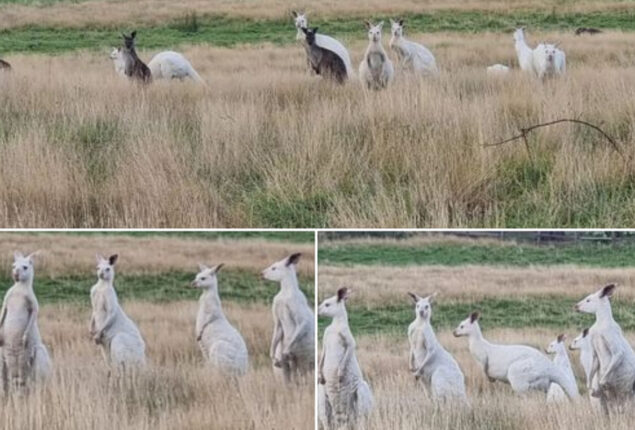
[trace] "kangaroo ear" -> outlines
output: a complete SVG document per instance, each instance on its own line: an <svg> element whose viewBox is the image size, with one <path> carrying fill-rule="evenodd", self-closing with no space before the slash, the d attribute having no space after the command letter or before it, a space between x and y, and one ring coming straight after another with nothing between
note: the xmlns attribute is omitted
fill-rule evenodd
<svg viewBox="0 0 635 430"><path fill-rule="evenodd" d="M319 27L315 27L313 30L313 33L316 34L317 34Z"/></svg>
<svg viewBox="0 0 635 430"><path fill-rule="evenodd" d="M286 262L286 266L288 266L297 264L301 256L301 253L295 253L293 254L292 254L288 257Z"/></svg>
<svg viewBox="0 0 635 430"><path fill-rule="evenodd" d="M337 294L337 301L339 302L347 300L349 298L351 290L346 287L341 287L343 288L338 289Z"/></svg>
<svg viewBox="0 0 635 430"><path fill-rule="evenodd" d="M437 292L434 292L428 296L428 299L430 303L432 303L436 302L436 300Z"/></svg>
<svg viewBox="0 0 635 430"><path fill-rule="evenodd" d="M377 26L381 29L383 26L384 22L383 20L379 22Z"/></svg>
<svg viewBox="0 0 635 430"><path fill-rule="evenodd" d="M297 18L298 14L298 12L296 11L291 11L291 15L295 18Z"/></svg>
<svg viewBox="0 0 635 430"><path fill-rule="evenodd" d="M302 32L306 35L307 35L309 30L307 28L303 27L301 27Z"/></svg>
<svg viewBox="0 0 635 430"><path fill-rule="evenodd" d="M364 22L366 28L368 29L372 28L372 23L371 25L370 21L366 20Z"/></svg>
<svg viewBox="0 0 635 430"><path fill-rule="evenodd" d="M99 254L96 254L96 259L97 263L100 263L106 259L101 255Z"/></svg>
<svg viewBox="0 0 635 430"><path fill-rule="evenodd" d="M205 264L199 263L198 264L198 268L199 272L201 272L209 269Z"/></svg>
<svg viewBox="0 0 635 430"><path fill-rule="evenodd" d="M116 254L114 254L109 257L108 261L111 266L115 265L118 259L118 255Z"/></svg>
<svg viewBox="0 0 635 430"><path fill-rule="evenodd" d="M401 27L405 26L404 25L404 19L399 19L399 20L398 22Z"/></svg>
<svg viewBox="0 0 635 430"><path fill-rule="evenodd" d="M215 274L219 272L220 270L224 265L224 263L221 263L215 266L213 271Z"/></svg>
<svg viewBox="0 0 635 430"><path fill-rule="evenodd" d="M39 255L41 251L40 250L36 250L27 256L27 259L33 263L34 259L35 256Z"/></svg>
<svg viewBox="0 0 635 430"><path fill-rule="evenodd" d="M133 39L136 38L137 31L135 29L131 34L131 38Z"/></svg>
<svg viewBox="0 0 635 430"><path fill-rule="evenodd" d="M15 252L14 253L14 260L16 260L24 258L24 256L21 252L17 251Z"/></svg>
<svg viewBox="0 0 635 430"><path fill-rule="evenodd" d="M557 338L557 342L560 343L564 342L566 339L566 334L559 334Z"/></svg>
<svg viewBox="0 0 635 430"><path fill-rule="evenodd" d="M475 311L470 314L470 322L472 323L477 322L480 317L480 313L477 311Z"/></svg>
<svg viewBox="0 0 635 430"><path fill-rule="evenodd" d="M410 296L415 304L418 302L418 296L415 294L411 292L406 293Z"/></svg>
<svg viewBox="0 0 635 430"><path fill-rule="evenodd" d="M582 333L582 337L586 337L587 336L589 332L589 328L585 328Z"/></svg>
<svg viewBox="0 0 635 430"><path fill-rule="evenodd" d="M611 297L613 294L616 287L616 285L614 284L608 284L610 285L606 285L602 290L600 296L600 298L607 297Z"/></svg>

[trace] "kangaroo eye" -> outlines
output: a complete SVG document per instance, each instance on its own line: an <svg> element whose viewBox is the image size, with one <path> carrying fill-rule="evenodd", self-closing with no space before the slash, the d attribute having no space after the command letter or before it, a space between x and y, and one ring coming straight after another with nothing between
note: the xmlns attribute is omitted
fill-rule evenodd
<svg viewBox="0 0 635 430"><path fill-rule="evenodd" d="M206 277L201 277L200 280L203 281L207 279Z"/></svg>
<svg viewBox="0 0 635 430"><path fill-rule="evenodd" d="M29 268L27 266L23 266L23 270L27 270Z"/></svg>
<svg viewBox="0 0 635 430"><path fill-rule="evenodd" d="M325 306L328 307L331 305L328 303L326 303Z"/></svg>
<svg viewBox="0 0 635 430"><path fill-rule="evenodd" d="M590 299L587 299L586 302L590 302Z"/></svg>

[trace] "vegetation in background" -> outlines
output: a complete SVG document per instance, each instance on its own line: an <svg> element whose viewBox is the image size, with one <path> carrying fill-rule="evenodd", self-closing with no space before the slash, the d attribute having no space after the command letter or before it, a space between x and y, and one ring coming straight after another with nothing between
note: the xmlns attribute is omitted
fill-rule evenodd
<svg viewBox="0 0 635 430"><path fill-rule="evenodd" d="M116 277L115 286L119 298L124 301L139 300L158 302L165 302L175 300L197 300L201 293L199 289L193 288L189 285L197 273L193 272L176 272L156 273L140 275L128 275L119 272ZM273 282L261 280L257 273L246 271L224 268L218 276L220 300L227 300L270 303L279 290L279 285ZM34 283L34 289L40 304L44 304L60 302L76 302L84 304L88 304L90 300L90 289L96 282L96 277L88 274L84 276L61 276L52 278L36 277ZM313 302L314 283L312 278L301 276L299 279L301 288L309 301ZM12 284L11 279L3 278L0 282L0 297L3 297L5 292Z"/></svg>
<svg viewBox="0 0 635 430"><path fill-rule="evenodd" d="M488 299L476 301L458 301L448 302L442 301L434 305L432 323L436 329L453 329L473 311L477 310L482 313L481 325L484 331L490 328L508 328L521 329L529 327L541 327L553 329L566 329L572 331L580 330L593 324L595 316L573 312L573 307L577 300L555 296L540 298L533 297L522 299ZM409 325L414 319L414 311L408 297L404 296L404 305L378 308L369 308L352 305L348 308L349 321L352 331L357 334L405 334ZM635 315L632 311L633 303L626 301L613 301L613 310L614 316L624 330L635 330ZM331 321L327 318L319 318L320 338L324 329Z"/></svg>
<svg viewBox="0 0 635 430"><path fill-rule="evenodd" d="M368 265L400 266L411 265L440 265L455 266L467 264L483 265L516 266L544 265L549 266L567 264L600 267L627 267L635 265L635 243L625 242L616 245L597 243L539 246L521 244L512 246L508 245L447 243L427 244L419 246L412 246L381 244L352 244L338 245L335 241L332 245L320 247L319 256L320 264L339 265L351 265L355 264Z"/></svg>
<svg viewBox="0 0 635 430"><path fill-rule="evenodd" d="M517 26L524 25L535 31L571 31L580 26L627 31L635 31L635 21L632 10L612 10L583 13L544 11L518 11L506 12L484 11L440 10L429 13L406 14L402 16L407 20L409 33L460 32L470 33L487 32L510 32ZM227 47L244 44L261 43L288 44L295 43L295 33L290 19L251 19L212 15L202 16L191 13L160 25L148 26L127 23L123 25L136 27L139 32L138 43L142 49L154 49L168 46L174 48L181 44L210 44ZM111 28L89 26L81 28L47 27L31 26L0 31L0 53L28 52L55 53L79 49L99 50L120 44L121 22ZM385 16L347 16L319 21L320 31L339 37L361 39L366 35L362 25L363 19L385 19Z"/></svg>

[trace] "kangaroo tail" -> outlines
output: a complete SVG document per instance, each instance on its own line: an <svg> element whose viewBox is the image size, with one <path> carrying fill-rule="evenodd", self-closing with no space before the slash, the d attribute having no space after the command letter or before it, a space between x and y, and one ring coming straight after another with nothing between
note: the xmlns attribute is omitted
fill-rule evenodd
<svg viewBox="0 0 635 430"><path fill-rule="evenodd" d="M204 80L201 77L194 69L195 68L191 67L189 69L189 74L193 80L194 80L197 82L206 86L206 84Z"/></svg>
<svg viewBox="0 0 635 430"><path fill-rule="evenodd" d="M551 378L551 382L552 382L560 386L566 393L570 400L577 400L580 396L575 381L571 381L567 379L565 375L560 372L554 372Z"/></svg>

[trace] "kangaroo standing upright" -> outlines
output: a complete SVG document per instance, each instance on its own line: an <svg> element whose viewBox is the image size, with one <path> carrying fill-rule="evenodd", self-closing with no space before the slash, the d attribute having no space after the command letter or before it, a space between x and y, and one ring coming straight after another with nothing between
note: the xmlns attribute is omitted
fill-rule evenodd
<svg viewBox="0 0 635 430"><path fill-rule="evenodd" d="M135 45L136 31L133 31L129 36L122 34L124 41L124 45L121 51L124 63L124 71L125 75L134 80L144 83L150 83L152 79L151 72L147 65L140 60L136 52Z"/></svg>

